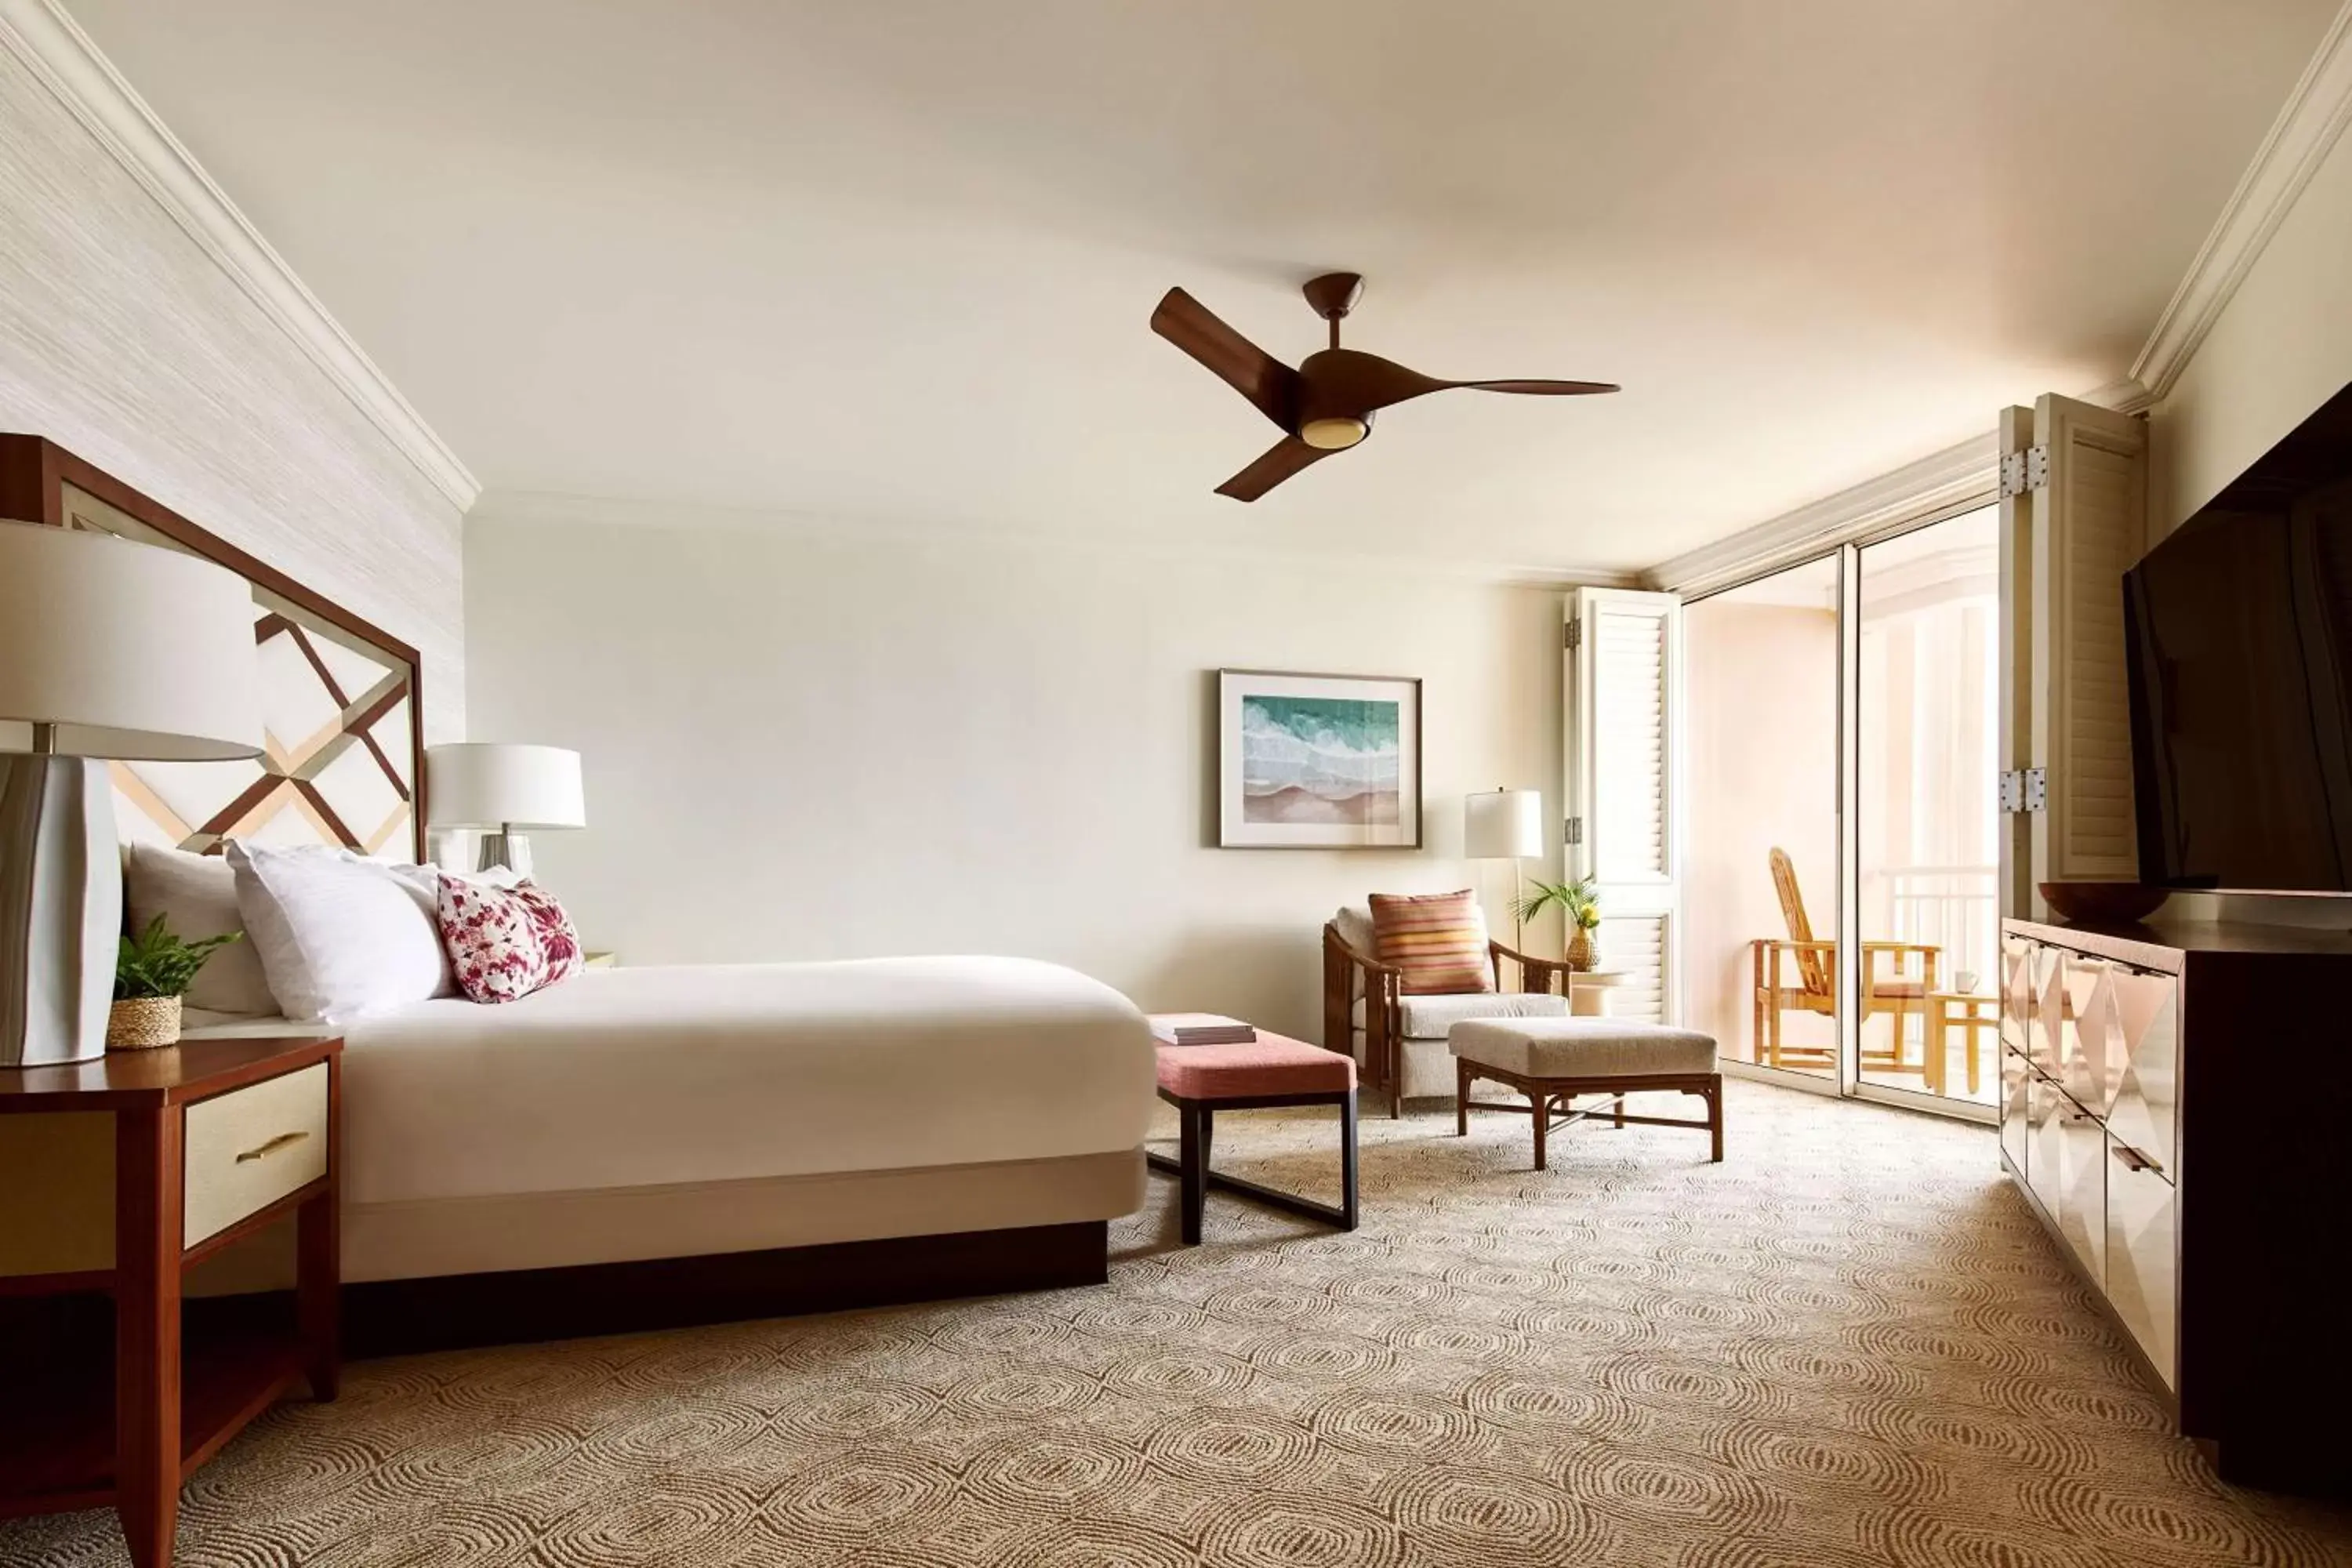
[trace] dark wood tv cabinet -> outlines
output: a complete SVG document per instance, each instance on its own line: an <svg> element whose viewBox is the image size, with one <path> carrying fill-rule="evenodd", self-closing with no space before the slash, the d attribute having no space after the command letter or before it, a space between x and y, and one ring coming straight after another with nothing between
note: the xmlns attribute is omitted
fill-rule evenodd
<svg viewBox="0 0 2352 1568"><path fill-rule="evenodd" d="M2000 1148L2002 1163L2070 1262L2090 1284L2176 1407L2180 1432L2200 1443L2229 1481L2307 1494L2352 1497L2352 1361L2340 1352L2352 1230L2346 1143L2352 1135L2352 934L2249 925L2075 926L2003 921Z"/></svg>

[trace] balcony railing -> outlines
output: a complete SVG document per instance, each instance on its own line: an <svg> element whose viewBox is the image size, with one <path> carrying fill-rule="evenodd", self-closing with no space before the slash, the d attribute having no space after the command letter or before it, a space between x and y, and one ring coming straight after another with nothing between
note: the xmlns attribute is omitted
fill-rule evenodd
<svg viewBox="0 0 2352 1568"><path fill-rule="evenodd" d="M1958 991L1959 975L1972 973L1980 994L1991 986L1998 944L1997 865L1904 867L1870 872L1864 877L1864 936L1875 938L1883 934L1870 929L1875 910L1888 910L1892 930L1883 933L1899 941L1939 947L1938 983Z"/></svg>

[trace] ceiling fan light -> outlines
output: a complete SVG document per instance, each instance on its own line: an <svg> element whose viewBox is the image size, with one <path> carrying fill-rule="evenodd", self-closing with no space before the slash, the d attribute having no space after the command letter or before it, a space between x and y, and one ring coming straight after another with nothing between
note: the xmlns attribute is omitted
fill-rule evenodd
<svg viewBox="0 0 2352 1568"><path fill-rule="evenodd" d="M1368 421L1349 416L1331 416L1308 420L1299 429L1299 437L1308 446L1323 450L1339 450L1352 447L1364 439L1369 432Z"/></svg>

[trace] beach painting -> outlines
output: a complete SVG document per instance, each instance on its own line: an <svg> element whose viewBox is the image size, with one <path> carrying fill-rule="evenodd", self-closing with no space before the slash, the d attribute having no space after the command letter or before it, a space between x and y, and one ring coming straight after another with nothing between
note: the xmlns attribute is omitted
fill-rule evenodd
<svg viewBox="0 0 2352 1568"><path fill-rule="evenodd" d="M1220 671L1221 845L1244 847L1334 847L1414 846L1419 840L1419 682L1411 679L1228 671Z"/></svg>

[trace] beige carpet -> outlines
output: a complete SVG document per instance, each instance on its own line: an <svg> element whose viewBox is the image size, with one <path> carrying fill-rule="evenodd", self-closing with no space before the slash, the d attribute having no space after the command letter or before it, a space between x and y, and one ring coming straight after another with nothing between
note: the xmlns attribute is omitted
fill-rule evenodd
<svg viewBox="0 0 2352 1568"><path fill-rule="evenodd" d="M1727 1164L1706 1165L1700 1135L1589 1127L1561 1136L1549 1173L1528 1172L1525 1120L1486 1116L1464 1142L1443 1115L1365 1122L1363 1229L1343 1237L1213 1197L1207 1246L1173 1248L1171 1183L1155 1178L1153 1210L1118 1228L1108 1288L359 1365L337 1405L284 1407L236 1441L188 1489L183 1563L352 1568L657 1564L1071 1565L1674 1564L1683 1568L1907 1564L2000 1568L2352 1563L2352 1517L2221 1488L2133 1378L2120 1347L2000 1176L1989 1131L1734 1083ZM1308 1182L1328 1169L1328 1122L1263 1112L1220 1127L1227 1163L1265 1178ZM110 1514L0 1525L0 1563L50 1568L123 1562Z"/></svg>

